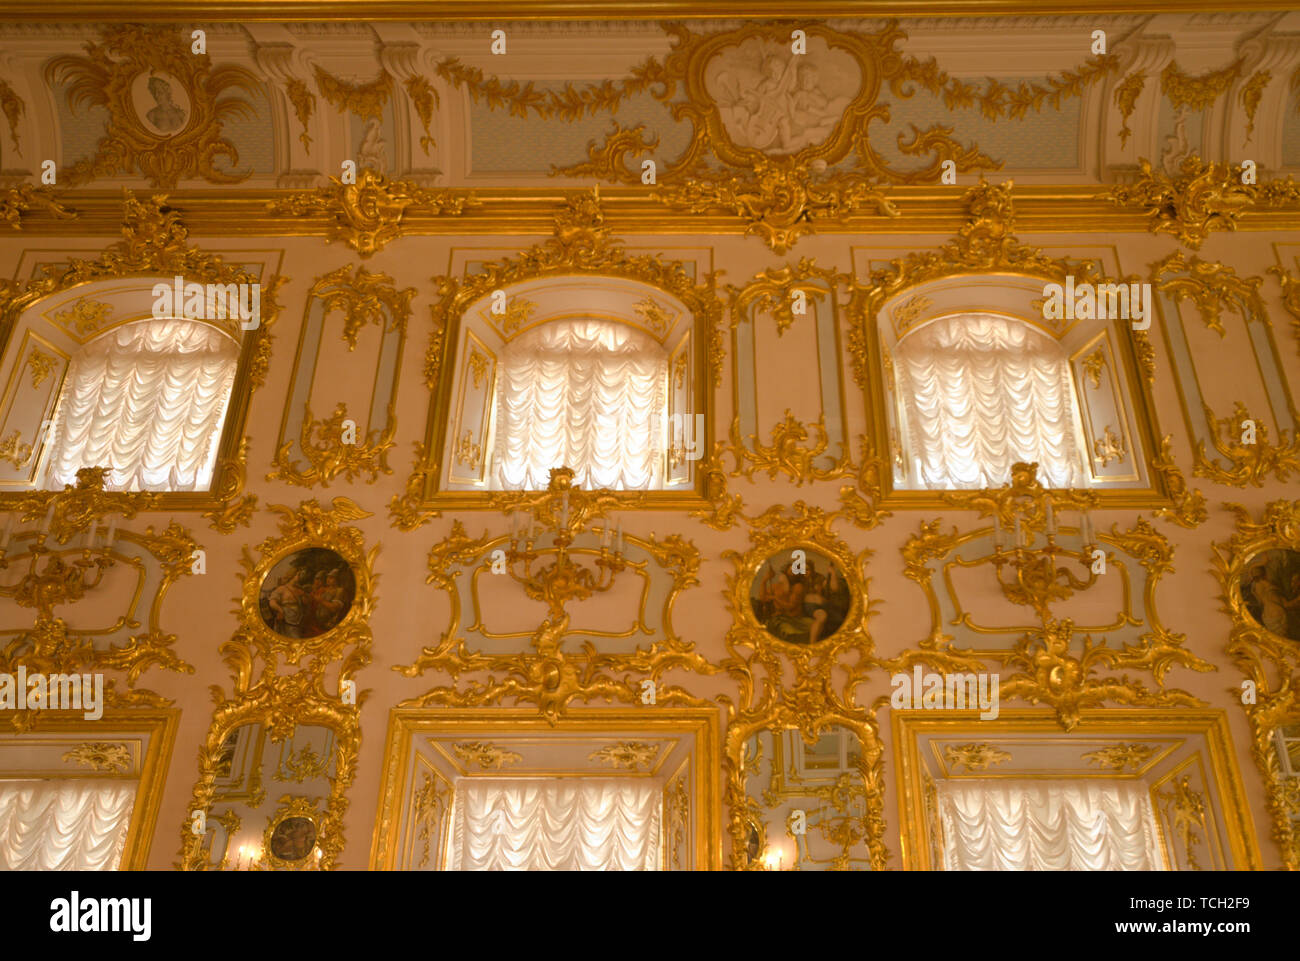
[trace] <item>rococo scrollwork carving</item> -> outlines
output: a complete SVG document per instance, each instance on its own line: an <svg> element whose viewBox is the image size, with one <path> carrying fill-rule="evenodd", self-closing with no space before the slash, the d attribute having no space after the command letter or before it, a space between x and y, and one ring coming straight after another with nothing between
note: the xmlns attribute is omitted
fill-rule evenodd
<svg viewBox="0 0 1300 961"><path fill-rule="evenodd" d="M1134 183L1115 185L1099 197L1119 207L1142 207L1148 214L1151 233L1168 233L1190 249L1197 250L1209 234L1219 230L1233 231L1244 212L1252 207L1292 207L1300 205L1300 186L1291 179L1243 183L1243 166L1205 162L1195 153L1184 158L1177 174L1170 175L1144 158L1139 161L1140 175Z"/></svg>
<svg viewBox="0 0 1300 961"><path fill-rule="evenodd" d="M697 213L721 209L737 215L777 253L782 253L823 222L837 222L862 210L895 217L899 212L883 191L889 183L934 183L948 161L960 172L994 169L1002 165L973 144L959 144L948 125L937 124L898 135L897 152L923 162L906 168L895 165L871 143L871 124L888 122L890 109L882 94L905 100L922 88L957 109L978 106L985 116L1022 118L1029 112L1080 94L1119 66L1116 55L1095 57L1074 70L1014 89L992 79L984 87L951 77L932 60L922 62L897 49L906 36L893 22L874 33L833 29L819 22L800 25L806 49L792 51L790 24L756 23L711 33L698 33L682 22L665 25L675 45L663 64L650 59L624 87L647 90L672 110L674 120L691 122L690 146L673 159L655 155L657 197L671 208ZM643 183L642 158L655 153L661 138L646 133L644 124L628 127L617 124L601 144L591 144L586 162L557 169L556 173L632 184ZM760 59L761 69L748 88L722 68L734 89L726 93L712 66L738 54L738 49ZM859 80L851 95L829 100L820 88L818 71L832 63L837 73ZM790 89L798 112L788 117L776 95ZM606 97L616 101L627 93L609 90Z"/></svg>
<svg viewBox="0 0 1300 961"><path fill-rule="evenodd" d="M224 122L254 116L253 102L236 93L254 94L261 83L249 70L229 64L214 67L208 54L193 52L188 32L171 25L114 24L103 27L101 43L87 42L85 57L61 56L50 60L45 69L46 81L53 87L67 86L69 102L74 109L87 105L108 111L106 132L91 156L58 173L60 181L76 186L102 177L138 172L154 187L171 189L181 180L199 177L213 184L235 184L247 178L252 170L236 172L240 154L232 142L222 136ZM157 105L145 112L137 108L138 85L147 75L146 90ZM173 92L170 84L179 83L183 89ZM180 103L188 101L189 114Z"/></svg>
<svg viewBox="0 0 1300 961"><path fill-rule="evenodd" d="M346 497L338 497L327 507L312 499L295 508L279 505L269 507L279 515L279 531L257 545L258 560L245 550L243 564L246 571L239 611L240 627L219 649L234 678L231 695L215 684L210 690L216 705L211 728L199 754L199 778L182 831L181 869L202 871L208 863L202 828L215 800L227 737L244 725L261 725L272 743L286 742L300 726L322 726L332 733L334 756L326 808L315 817L315 844L319 852L310 867L323 870L332 868L343 846L342 821L347 805L346 791L354 777L360 741L359 707L367 692L357 690L355 675L371 661L372 633L367 623L376 601L374 563L379 548L367 549L362 532L348 522L371 515ZM335 564L345 566L352 591L343 590L332 623L310 624L298 617L273 627L267 619L267 597L277 589L294 588L298 576L294 561L306 552L333 553ZM278 585L265 583L274 571L288 569ZM275 867L274 849L267 850ZM277 602L294 604L292 597Z"/></svg>
<svg viewBox="0 0 1300 961"><path fill-rule="evenodd" d="M1215 668L1183 646L1184 638L1161 624L1154 601L1160 576L1172 570L1173 546L1142 517L1128 530L1093 533L1087 512L1096 504L1093 492L1047 491L1037 482L1035 464L1018 464L1013 466L1013 482L999 489L948 495L954 504L975 509L994 520L994 527L965 532L943 530L940 521L922 522L920 535L913 535L902 549L906 575L924 589L931 609L931 633L919 647L997 663L1012 670L1000 677L1000 695L1052 707L1062 728L1072 730L1079 722L1082 709L1113 702L1137 706L1198 706L1203 703L1185 691L1165 687L1165 674L1175 665L1204 673ZM932 580L941 562L965 567L988 566L996 568L1006 600L1033 609L1040 625L1026 628L1008 650L954 648L954 638L943 631L945 614ZM1125 606L1107 630L1147 629L1136 636L1124 633L1122 646L1080 635L1072 619L1057 616L1054 607L1096 584L1099 576L1124 578ZM1133 560L1145 573L1138 616L1130 608L1128 574L1119 572L1116 556L1106 551L1107 544ZM981 633L1010 633L1020 628L979 628L961 608L946 574L943 581L958 615L954 622ZM1015 531L1013 559L1022 569L1014 585L1002 579L1002 567L1008 559L1002 540ZM1057 513L1065 509L1084 511L1078 531L1058 526ZM1077 560L1083 577L1056 566L1058 556ZM1154 689L1124 672L1148 671L1155 682ZM1080 551L1064 546L1076 533L1086 545ZM990 538L994 553L979 553ZM972 552L957 552L972 543Z"/></svg>
<svg viewBox="0 0 1300 961"><path fill-rule="evenodd" d="M1300 643L1289 628L1285 600L1294 598L1294 585L1285 581L1287 572L1300 569L1300 501L1275 500L1266 505L1258 521L1244 505L1226 504L1236 517L1236 529L1226 545L1214 544L1214 571L1222 590L1223 610L1232 618L1233 628L1226 651L1246 677L1237 690L1251 727L1253 756L1265 781L1267 809L1272 817L1272 836L1281 848L1283 864L1291 871L1300 870L1300 833L1297 829L1297 814L1300 810L1300 778L1287 772L1281 759L1280 730L1300 724Z"/></svg>
<svg viewBox="0 0 1300 961"><path fill-rule="evenodd" d="M426 210L438 215L457 216L478 203L472 194L446 189L424 188L408 181L392 180L366 166L355 173L355 183L332 177L329 186L293 193L285 199L267 202L267 211L274 215L301 217L307 215L321 214L331 218L326 240L344 242L364 258L370 257L402 234L404 217L410 209Z"/></svg>
<svg viewBox="0 0 1300 961"><path fill-rule="evenodd" d="M59 492L45 491L23 495L17 509L24 521L41 521L38 531L14 535L15 545L0 548L0 571L13 569L21 575L11 583L0 585L0 594L35 612L32 628L14 633L0 646L0 673L14 674L22 666L28 673L49 676L111 671L125 674L125 684L112 677L104 679L104 706L161 706L171 702L157 693L135 686L141 675L151 667L187 673L195 671L173 649L177 636L162 630L160 617L163 599L176 579L191 574L198 545L190 533L174 521L159 532L151 525L141 533L117 530L118 518L133 520L139 511L154 506L157 494L105 491L103 468L82 468L76 483ZM107 632L71 629L54 608L75 604L97 589L106 571L121 564L137 575L137 592L125 614L119 614ZM147 630L136 634L129 633L140 626L133 616L136 601L151 592ZM31 724L33 711L20 707L10 717L16 729L24 730ZM95 634L110 634L110 643L96 646ZM112 643L113 635L127 634L126 643Z"/></svg>
<svg viewBox="0 0 1300 961"><path fill-rule="evenodd" d="M428 582L448 591L452 608L450 624L436 645L424 648L413 663L393 668L412 678L433 670L454 680L402 704L413 707L445 705L462 707L531 702L554 725L572 702L600 700L642 704L647 682L653 686L655 704L698 705L707 703L664 678L671 671L713 673L716 669L673 629L672 608L680 592L695 585L700 559L698 549L679 535L641 538L613 531L606 512L622 502L610 492L580 490L572 484L573 470L556 468L546 493L503 493L496 505L526 519L522 530L516 523L510 535L471 538L459 520L430 553ZM528 598L546 605L547 616L526 641L531 651L500 653L474 649L463 635L462 610L467 607L475 612L474 630L486 637L473 580L491 572L497 562ZM603 652L589 639L576 651L563 642L573 634L591 637L593 632L572 629L570 606L611 588L622 575L645 581L633 632L657 636L651 644L620 653ZM647 611L652 565L671 581L657 614ZM588 523L598 517L607 520L598 530ZM657 630L649 629L646 618L657 617Z"/></svg>

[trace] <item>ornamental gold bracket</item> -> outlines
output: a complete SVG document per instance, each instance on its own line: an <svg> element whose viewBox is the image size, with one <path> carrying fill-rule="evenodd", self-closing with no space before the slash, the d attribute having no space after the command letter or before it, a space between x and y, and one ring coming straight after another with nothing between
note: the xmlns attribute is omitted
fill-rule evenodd
<svg viewBox="0 0 1300 961"><path fill-rule="evenodd" d="M553 726L573 701L614 700L641 705L646 681L654 685L656 704L701 706L710 703L663 679L668 671L714 673L718 670L673 631L671 611L679 592L698 583L699 550L676 534L661 540L632 537L605 524L599 532L598 549L574 547L575 541L597 536L587 521L625 503L607 491L585 491L573 486L573 469L555 468L545 493L512 492L495 496L492 505L512 515L510 536L470 538L459 520L430 554L428 582L441 586L452 598L453 620L437 645L424 648L413 664L393 668L410 678L432 670L458 679L464 674L489 676L464 683L439 686L402 706L485 706L504 702L532 703ZM630 653L603 653L588 639L578 652L563 649L566 637L584 632L571 631L568 605L609 589L618 575L631 567L646 573L652 561L673 579L664 601L659 629L644 632L659 635L655 641ZM460 629L461 594L456 580L468 564L491 571L497 544L502 570L531 598L547 605L547 614L528 642L532 651L506 654L472 651L457 633ZM574 560L572 554L595 554L591 567ZM543 534L550 536L550 547L537 547ZM521 530L516 510L529 515ZM648 560L634 560L633 554L647 555Z"/></svg>
<svg viewBox="0 0 1300 961"><path fill-rule="evenodd" d="M1219 483L1242 487L1248 484L1262 488L1270 477L1285 481L1295 472L1300 474L1300 437L1290 439L1286 430L1280 430L1278 445L1270 445L1267 425L1254 418L1242 403L1237 401L1232 415L1217 419L1208 404L1202 407L1214 450L1229 461L1231 466L1227 469L1217 465L1207 452L1205 441L1198 442L1196 448L1197 461L1193 473ZM1251 434L1255 435L1253 444L1242 440ZM1246 424L1253 425L1249 433Z"/></svg>
<svg viewBox="0 0 1300 961"><path fill-rule="evenodd" d="M367 167L355 172L356 183L345 183L339 178L330 177L330 185L311 191L296 192L283 199L267 202L267 212L273 215L297 217L324 215L330 219L326 242L343 241L363 258L368 258L403 234L403 220L409 209L427 211L440 216L458 216L480 203L472 194L450 189L424 188L408 181L393 180Z"/></svg>
<svg viewBox="0 0 1300 961"><path fill-rule="evenodd" d="M305 469L290 455L295 443L290 440L281 446L273 460L274 470L267 474L267 480L282 480L294 485L310 487L318 483L327 488L330 481L341 475L350 482L357 476L368 476L368 483L373 483L382 474L392 474L392 469L387 462L388 451L395 447L396 415L394 404L389 406L386 425L382 430L370 430L359 444L355 435L356 426L348 417L346 403L339 402L330 418L323 420L314 419L309 405L304 405L304 415L297 444L308 462Z"/></svg>
<svg viewBox="0 0 1300 961"><path fill-rule="evenodd" d="M418 529L430 520L441 517L441 511L421 508L425 486L436 474L439 466L436 462L430 465L426 461L426 451L423 443L417 441L414 445L415 450L413 471L408 477L404 492L399 495L394 495L389 504L389 514L392 526L396 529L409 532Z"/></svg>
<svg viewBox="0 0 1300 961"><path fill-rule="evenodd" d="M1164 435L1158 453L1151 463L1152 469L1163 479L1173 506L1154 510L1154 515L1189 529L1193 529L1208 520L1208 510L1205 497L1198 488L1189 490L1185 477L1173 458L1172 435Z"/></svg>
<svg viewBox="0 0 1300 961"><path fill-rule="evenodd" d="M775 254L784 254L804 236L815 232L818 222L842 223L848 216L866 211L889 217L898 217L902 214L886 195L886 187L866 180L859 175L841 173L827 174L811 166L796 166L761 158L753 166L751 176L712 172L689 179L680 184L663 186L654 196L671 209L699 214L721 209L739 216L746 225L745 235L758 235Z"/></svg>
<svg viewBox="0 0 1300 961"><path fill-rule="evenodd" d="M1284 605L1292 586L1277 582L1283 578L1270 571L1270 563L1300 553L1300 500L1278 500L1267 503L1258 522L1243 504L1224 504L1236 516L1235 531L1226 545L1214 544L1214 572L1222 590L1223 609L1234 621L1227 651L1246 679L1229 691L1240 699L1251 726L1253 757L1265 781L1266 803L1272 822L1271 835L1281 848L1283 864L1289 870L1300 871L1300 836L1295 817L1300 807L1300 779L1283 770L1277 736L1279 729L1300 724L1300 646L1285 628Z"/></svg>
<svg viewBox="0 0 1300 961"><path fill-rule="evenodd" d="M731 476L746 477L752 484L754 472L766 472L770 479L775 479L778 473L784 473L800 487L805 483L839 478L854 471L849 451L845 450L831 467L816 466L817 459L825 454L829 445L824 412L812 427L817 437L810 446L805 446L810 436L808 428L787 409L783 420L773 427L771 445L763 445L756 434L750 434L748 445L741 439L738 415L733 421L730 431L731 444L729 452L736 462Z"/></svg>
<svg viewBox="0 0 1300 961"><path fill-rule="evenodd" d="M1247 184L1242 182L1242 166L1207 162L1194 153L1183 159L1178 175L1170 175L1144 158L1139 161L1140 175L1134 183L1116 185L1096 197L1119 207L1139 207L1149 215L1148 228L1151 233L1171 235L1188 248L1198 250L1209 234L1216 231L1235 231L1239 220L1248 209L1261 207L1288 208L1300 206L1300 186L1290 177Z"/></svg>
<svg viewBox="0 0 1300 961"><path fill-rule="evenodd" d="M1049 510L1054 514L1062 510L1074 510L1086 512L1096 508L1099 502L1096 492L1070 489L1046 489L1037 478L1037 463L1018 462L1012 465L1012 480L1001 488L971 491L944 492L944 500L955 507L978 511L980 517L992 517L997 525L1007 530L1023 528L1025 533L1047 530Z"/></svg>
<svg viewBox="0 0 1300 961"><path fill-rule="evenodd" d="M373 324L386 332L405 331L411 312L410 303L417 291L414 287L397 290L390 275L371 272L362 267L357 267L354 275L352 266L344 266L321 277L314 283L309 295L319 296L323 304L325 318L335 311L341 311L344 316L342 335L350 352L356 349L361 329Z"/></svg>
<svg viewBox="0 0 1300 961"><path fill-rule="evenodd" d="M1135 706L1172 707L1181 706L1200 707L1205 703L1185 691L1163 687L1163 674L1174 662L1199 671L1211 671L1216 668L1180 648L1157 649L1153 646L1137 655L1128 649L1117 650L1086 636L1082 639L1082 648L1077 655L1073 621L1048 619L1041 630L1030 631L1018 641L1005 666L1020 669L1000 681L1000 697L1021 698L1034 705L1043 704L1052 708L1062 729L1070 732L1079 724L1081 710L1111 702ZM1093 676L1099 669L1111 671L1128 667L1150 668L1156 679L1156 690L1126 675L1099 677Z"/></svg>

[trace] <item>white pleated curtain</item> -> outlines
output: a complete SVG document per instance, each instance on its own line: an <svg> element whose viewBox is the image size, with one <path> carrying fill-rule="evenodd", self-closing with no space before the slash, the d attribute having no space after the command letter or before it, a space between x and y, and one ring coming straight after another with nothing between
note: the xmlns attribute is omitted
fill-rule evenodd
<svg viewBox="0 0 1300 961"><path fill-rule="evenodd" d="M1028 324L1000 316L974 313L942 318L906 336L896 348L896 377L904 415L905 443L913 484L925 489L990 488L1008 483L1014 462L1037 462L1039 482L1054 488L1087 486L1081 458L1068 358L1060 344Z"/></svg>
<svg viewBox="0 0 1300 961"><path fill-rule="evenodd" d="M975 780L941 781L937 786L940 818L943 832L945 870L1161 870L1166 868L1159 851L1159 836L1147 786L1138 781L1098 780L1027 781Z"/></svg>
<svg viewBox="0 0 1300 961"><path fill-rule="evenodd" d="M652 489L662 487L664 468L663 416L667 377L667 356L661 345L644 333L623 324L589 319L552 322L520 336L502 353L496 404L495 442L488 483L492 489L546 489L550 468L569 466L575 470L575 483L587 489Z"/></svg>
<svg viewBox="0 0 1300 961"><path fill-rule="evenodd" d="M209 487L238 360L239 346L230 336L207 324L181 319L139 321L117 327L87 343L73 358L57 404L46 486L55 489L75 482L77 470L90 465L110 468L105 482L111 490L197 491Z"/></svg>
<svg viewBox="0 0 1300 961"><path fill-rule="evenodd" d="M136 783L118 780L69 780L51 781L0 781L0 870L117 870L122 856L137 788Z"/></svg>
<svg viewBox="0 0 1300 961"><path fill-rule="evenodd" d="M660 862L662 787L656 780L638 778L521 779L462 778L455 786L446 869L451 870L658 870Z"/></svg>

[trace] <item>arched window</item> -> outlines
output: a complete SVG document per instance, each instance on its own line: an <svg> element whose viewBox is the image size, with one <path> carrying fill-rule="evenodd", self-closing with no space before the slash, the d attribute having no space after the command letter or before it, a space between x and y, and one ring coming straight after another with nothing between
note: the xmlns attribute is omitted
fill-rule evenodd
<svg viewBox="0 0 1300 961"><path fill-rule="evenodd" d="M495 435L487 468L490 489L545 489L551 467L568 466L575 470L575 482L586 488L649 489L660 487L665 473L664 414L668 375L668 353L654 338L625 324L587 318L549 322L510 341L501 354L495 399Z"/></svg>
<svg viewBox="0 0 1300 961"><path fill-rule="evenodd" d="M634 279L593 274L534 277L484 294L464 304L446 304L455 321L441 363L451 370L431 414L442 422L434 449L442 450L438 464L430 464L449 503L469 492L546 490L552 469L567 467L574 471L574 483L584 489L642 491L654 495L691 492L697 481L695 468L710 445L705 406L709 397L700 327L709 320L672 294Z"/></svg>
<svg viewBox="0 0 1300 961"><path fill-rule="evenodd" d="M86 342L73 356L55 407L45 487L58 488L75 482L77 469L88 466L108 467L107 486L123 490L186 491L206 490L210 483L239 357L239 345L228 333L208 324L182 319L147 319L117 326Z"/></svg>
<svg viewBox="0 0 1300 961"><path fill-rule="evenodd" d="M1069 358L1059 341L1026 323L995 314L969 313L944 317L913 330L899 341L895 355L906 473L912 486L925 489L992 488L1009 482L1014 462L1038 462L1038 478L1045 486L1061 488L1089 486Z"/></svg>

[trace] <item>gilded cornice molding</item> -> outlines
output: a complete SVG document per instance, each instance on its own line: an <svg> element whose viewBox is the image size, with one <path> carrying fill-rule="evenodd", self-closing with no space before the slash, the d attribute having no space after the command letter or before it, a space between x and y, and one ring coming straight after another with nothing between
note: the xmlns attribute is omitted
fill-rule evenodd
<svg viewBox="0 0 1300 961"><path fill-rule="evenodd" d="M232 187L218 191L173 190L167 194L173 206L185 211L185 222L193 235L286 237L291 236L326 237L338 229L323 208L294 217L268 213L267 206L282 204L294 191ZM401 217L400 236L539 235L552 231L555 207L573 193L571 188L473 189L475 203L451 218L412 204ZM1137 208L1119 208L1098 196L1098 186L1076 185L1058 186L1016 185L1016 228L1024 233L1095 232L1139 233L1148 229L1149 217ZM889 193L901 212L897 219L848 213L842 221L821 223L817 232L836 235L872 233L899 235L954 233L969 220L966 206L950 186L892 186ZM651 188L625 187L601 191L607 224L614 233L701 234L743 235L748 227L743 217L720 211L689 218L674 215L650 194ZM121 191L77 189L60 195L59 199L78 213L76 221L61 220L34 209L24 216L23 229L27 235L75 237L119 234L121 223ZM1244 210L1236 221L1238 230L1300 230L1300 209L1251 207ZM451 193L471 196L467 188L447 187Z"/></svg>
<svg viewBox="0 0 1300 961"><path fill-rule="evenodd" d="M485 5L482 0L449 0L435 4L427 0L195 0L183 11L162 0L142 0L126 10L111 0L77 0L56 4L34 0L15 0L0 9L0 21L84 21L265 22L324 20L318 29L345 29L358 20L390 21L536 21L542 22L571 19L575 14L571 0L511 0ZM1050 15L1080 15L1089 25L1097 15L1131 16L1142 13L1200 12L1221 14L1224 5L1216 0L1052 0L1028 6L1023 0L945 0L886 3L881 0L807 0L798 7L800 16L860 18L864 16L938 18L1044 17ZM788 2L762 0L706 6L687 0L666 0L654 8L660 17L710 19L719 17L789 19L791 12ZM581 5L582 18L644 21L647 11L645 5L634 0L596 0ZM1252 11L1293 10L1293 0L1251 0Z"/></svg>
<svg viewBox="0 0 1300 961"><path fill-rule="evenodd" d="M76 212L66 207L57 200L54 192L48 187L23 183L0 188L0 221L7 223L15 230L22 229L22 218L29 210L36 209L46 210L53 216L62 220L74 220L78 217Z"/></svg>

